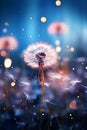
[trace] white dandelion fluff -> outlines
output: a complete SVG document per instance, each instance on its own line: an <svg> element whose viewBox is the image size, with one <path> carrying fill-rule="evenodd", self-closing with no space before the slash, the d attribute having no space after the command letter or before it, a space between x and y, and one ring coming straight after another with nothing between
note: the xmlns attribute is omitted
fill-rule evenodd
<svg viewBox="0 0 87 130"><path fill-rule="evenodd" d="M50 67L55 64L57 63L57 54L55 50L52 46L47 44L48 43L41 42L37 42L37 43L27 46L29 47L25 50L24 55L24 60L27 64L28 65L32 67L33 68L38 68L39 63L43 63L44 69L46 67Z"/></svg>

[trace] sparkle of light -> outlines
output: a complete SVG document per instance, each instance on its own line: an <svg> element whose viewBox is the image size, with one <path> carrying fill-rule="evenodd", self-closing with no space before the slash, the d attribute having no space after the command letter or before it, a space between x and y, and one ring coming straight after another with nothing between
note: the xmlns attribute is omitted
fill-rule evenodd
<svg viewBox="0 0 87 130"><path fill-rule="evenodd" d="M32 17L29 18L32 20Z"/></svg>
<svg viewBox="0 0 87 130"><path fill-rule="evenodd" d="M59 39L58 41L57 39L55 42L56 45L59 45L60 43Z"/></svg>
<svg viewBox="0 0 87 130"><path fill-rule="evenodd" d="M87 66L85 68L87 71Z"/></svg>
<svg viewBox="0 0 87 130"><path fill-rule="evenodd" d="M12 36L4 36L0 38L0 50L13 50L17 48L18 47L18 43L16 39Z"/></svg>
<svg viewBox="0 0 87 130"><path fill-rule="evenodd" d="M11 82L11 86L13 87L17 84L15 82Z"/></svg>
<svg viewBox="0 0 87 130"><path fill-rule="evenodd" d="M75 100L74 100L70 102L69 106L71 109L75 109L77 104Z"/></svg>
<svg viewBox="0 0 87 130"><path fill-rule="evenodd" d="M51 23L48 27L48 33L52 35L56 35L55 34L57 35L62 34L67 34L69 32L69 28L67 24L63 22L57 22L59 21Z"/></svg>
<svg viewBox="0 0 87 130"><path fill-rule="evenodd" d="M2 32L3 30L3 33L7 33L7 28L3 28Z"/></svg>
<svg viewBox="0 0 87 130"><path fill-rule="evenodd" d="M1 56L3 57L7 56L7 52L3 50L2 52L1 50Z"/></svg>
<svg viewBox="0 0 87 130"><path fill-rule="evenodd" d="M75 70L75 68L72 68L72 70Z"/></svg>
<svg viewBox="0 0 87 130"><path fill-rule="evenodd" d="M67 45L67 48L69 48L69 45Z"/></svg>
<svg viewBox="0 0 87 130"><path fill-rule="evenodd" d="M41 17L41 22L46 22L47 18L46 20L46 17Z"/></svg>
<svg viewBox="0 0 87 130"><path fill-rule="evenodd" d="M80 98L78 95L77 98Z"/></svg>
<svg viewBox="0 0 87 130"><path fill-rule="evenodd" d="M74 52L75 49L72 47L70 49L71 52Z"/></svg>
<svg viewBox="0 0 87 130"><path fill-rule="evenodd" d="M61 50L61 47L57 46L59 47L56 47L56 52L59 52L57 53L61 52L62 48Z"/></svg>
<svg viewBox="0 0 87 130"><path fill-rule="evenodd" d="M10 34L13 35L13 33Z"/></svg>
<svg viewBox="0 0 87 130"><path fill-rule="evenodd" d="M61 1L59 0L58 0L55 2L56 6L60 6L61 5Z"/></svg>
<svg viewBox="0 0 87 130"><path fill-rule="evenodd" d="M9 23L7 22L5 22L5 26L9 26Z"/></svg>
<svg viewBox="0 0 87 130"><path fill-rule="evenodd" d="M10 68L12 64L12 60L10 58L6 58L4 62L4 67L6 68Z"/></svg>

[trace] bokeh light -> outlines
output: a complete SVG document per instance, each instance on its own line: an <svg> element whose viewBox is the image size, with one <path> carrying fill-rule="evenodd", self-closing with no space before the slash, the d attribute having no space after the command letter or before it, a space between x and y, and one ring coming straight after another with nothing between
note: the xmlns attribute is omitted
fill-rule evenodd
<svg viewBox="0 0 87 130"><path fill-rule="evenodd" d="M75 109L77 106L77 102L74 100L70 102L69 106L71 109Z"/></svg>
<svg viewBox="0 0 87 130"><path fill-rule="evenodd" d="M12 64L12 60L10 58L6 58L4 61L4 67L6 68L10 68Z"/></svg>
<svg viewBox="0 0 87 130"><path fill-rule="evenodd" d="M11 82L11 86L13 87L17 84L15 82Z"/></svg>
<svg viewBox="0 0 87 130"><path fill-rule="evenodd" d="M57 5L55 6L60 6L61 5L61 1L60 0L56 0L55 4Z"/></svg>
<svg viewBox="0 0 87 130"><path fill-rule="evenodd" d="M5 26L9 26L9 23L7 22L5 22Z"/></svg>
<svg viewBox="0 0 87 130"><path fill-rule="evenodd" d="M61 52L62 48L59 46L56 47L56 52L59 52L57 53Z"/></svg>
<svg viewBox="0 0 87 130"><path fill-rule="evenodd" d="M2 32L3 30L3 33L7 33L7 28L3 28Z"/></svg>
<svg viewBox="0 0 87 130"><path fill-rule="evenodd" d="M41 17L41 22L44 22L42 23L46 22L47 18L46 20L46 17Z"/></svg>
<svg viewBox="0 0 87 130"><path fill-rule="evenodd" d="M1 37L0 40L0 50L13 50L17 48L18 44L17 40L12 36L3 36L5 37Z"/></svg>
<svg viewBox="0 0 87 130"><path fill-rule="evenodd" d="M7 52L3 50L0 52L0 53L2 57L6 57L7 56Z"/></svg>
<svg viewBox="0 0 87 130"><path fill-rule="evenodd" d="M62 22L55 22L51 23L48 27L48 33L51 34L67 34L69 30L68 25L66 23Z"/></svg>
<svg viewBox="0 0 87 130"><path fill-rule="evenodd" d="M75 48L74 50L74 47L71 47L70 50L70 52L74 52Z"/></svg>
<svg viewBox="0 0 87 130"><path fill-rule="evenodd" d="M60 45L60 40L56 40L55 43L57 46Z"/></svg>

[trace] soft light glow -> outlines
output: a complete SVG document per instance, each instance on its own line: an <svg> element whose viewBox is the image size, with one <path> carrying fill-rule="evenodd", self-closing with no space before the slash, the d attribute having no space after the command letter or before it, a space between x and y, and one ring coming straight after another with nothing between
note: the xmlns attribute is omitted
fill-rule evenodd
<svg viewBox="0 0 87 130"><path fill-rule="evenodd" d="M56 47L56 52L59 52L57 53L61 52L62 48L61 50L61 47L57 46L59 47Z"/></svg>
<svg viewBox="0 0 87 130"><path fill-rule="evenodd" d="M17 48L18 44L17 40L12 36L3 36L5 37L1 37L0 40L0 50L13 50Z"/></svg>
<svg viewBox="0 0 87 130"><path fill-rule="evenodd" d="M74 100L70 102L69 106L71 109L75 109L77 105L76 101Z"/></svg>
<svg viewBox="0 0 87 130"><path fill-rule="evenodd" d="M5 22L5 26L9 26L9 23L7 22Z"/></svg>
<svg viewBox="0 0 87 130"><path fill-rule="evenodd" d="M74 48L72 46L70 49L71 52L74 52Z"/></svg>
<svg viewBox="0 0 87 130"><path fill-rule="evenodd" d="M66 23L62 22L55 22L51 23L48 27L48 33L50 34L54 34L52 35L57 34L67 34L69 30L68 25Z"/></svg>
<svg viewBox="0 0 87 130"><path fill-rule="evenodd" d="M69 45L65 46L69 49Z"/></svg>
<svg viewBox="0 0 87 130"><path fill-rule="evenodd" d="M4 67L6 68L10 68L12 64L12 60L10 58L6 58L4 62Z"/></svg>
<svg viewBox="0 0 87 130"><path fill-rule="evenodd" d="M46 22L46 17L41 17L41 22Z"/></svg>
<svg viewBox="0 0 87 130"><path fill-rule="evenodd" d="M11 82L11 86L13 87L17 84L15 82Z"/></svg>
<svg viewBox="0 0 87 130"><path fill-rule="evenodd" d="M1 50L1 56L3 57L7 56L7 52L3 50L2 52Z"/></svg>
<svg viewBox="0 0 87 130"><path fill-rule="evenodd" d="M56 45L59 45L60 43L59 39L58 41L57 39L55 42Z"/></svg>
<svg viewBox="0 0 87 130"><path fill-rule="evenodd" d="M61 1L59 0L58 0L55 2L56 6L60 6L61 5Z"/></svg>
<svg viewBox="0 0 87 130"><path fill-rule="evenodd" d="M7 33L7 28L3 28L2 32L3 30L3 33Z"/></svg>

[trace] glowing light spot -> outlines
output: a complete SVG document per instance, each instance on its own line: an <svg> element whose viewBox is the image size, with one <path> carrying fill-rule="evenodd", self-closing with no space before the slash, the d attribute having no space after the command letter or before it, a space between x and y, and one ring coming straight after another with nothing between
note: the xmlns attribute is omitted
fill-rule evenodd
<svg viewBox="0 0 87 130"><path fill-rule="evenodd" d="M7 22L5 22L5 26L9 26L9 23Z"/></svg>
<svg viewBox="0 0 87 130"><path fill-rule="evenodd" d="M41 17L41 22L46 22L46 17Z"/></svg>
<svg viewBox="0 0 87 130"><path fill-rule="evenodd" d="M87 71L87 66L85 68Z"/></svg>
<svg viewBox="0 0 87 130"><path fill-rule="evenodd" d="M37 36L40 37L40 35Z"/></svg>
<svg viewBox="0 0 87 130"><path fill-rule="evenodd" d="M13 87L17 84L15 82L11 82L11 86Z"/></svg>
<svg viewBox="0 0 87 130"><path fill-rule="evenodd" d="M0 50L12 50L17 48L18 44L17 40L13 37L11 36L3 36L5 37L1 37L0 40Z"/></svg>
<svg viewBox="0 0 87 130"><path fill-rule="evenodd" d="M42 113L42 116L44 116L44 113Z"/></svg>
<svg viewBox="0 0 87 130"><path fill-rule="evenodd" d="M15 105L12 105L13 108L15 108Z"/></svg>
<svg viewBox="0 0 87 130"><path fill-rule="evenodd" d="M73 119L73 117L70 118Z"/></svg>
<svg viewBox="0 0 87 130"><path fill-rule="evenodd" d="M56 45L59 45L60 43L59 39L58 41L57 39L55 42Z"/></svg>
<svg viewBox="0 0 87 130"><path fill-rule="evenodd" d="M31 38L32 38L32 35L28 36Z"/></svg>
<svg viewBox="0 0 87 130"><path fill-rule="evenodd" d="M13 33L10 34L13 35Z"/></svg>
<svg viewBox="0 0 87 130"><path fill-rule="evenodd" d="M7 33L7 28L3 28L2 32L3 30L3 33Z"/></svg>
<svg viewBox="0 0 87 130"><path fill-rule="evenodd" d="M75 49L72 47L70 49L71 52L74 52Z"/></svg>
<svg viewBox="0 0 87 130"><path fill-rule="evenodd" d="M77 98L80 98L78 95Z"/></svg>
<svg viewBox="0 0 87 130"><path fill-rule="evenodd" d="M74 100L70 102L69 106L71 109L75 109L77 105L76 101Z"/></svg>
<svg viewBox="0 0 87 130"><path fill-rule="evenodd" d="M61 5L61 1L59 0L58 0L55 2L56 6L60 6Z"/></svg>
<svg viewBox="0 0 87 130"><path fill-rule="evenodd" d="M30 20L32 20L32 17L30 17Z"/></svg>
<svg viewBox="0 0 87 130"><path fill-rule="evenodd" d="M48 27L48 33L52 35L57 34L57 35L62 34L67 34L69 31L68 25L66 23L62 22L55 22L51 23Z"/></svg>
<svg viewBox="0 0 87 130"><path fill-rule="evenodd" d="M12 64L12 60L10 58L6 58L4 62L4 67L6 68L10 68Z"/></svg>
<svg viewBox="0 0 87 130"><path fill-rule="evenodd" d="M72 70L75 70L75 68L72 68Z"/></svg>
<svg viewBox="0 0 87 130"><path fill-rule="evenodd" d="M61 47L57 46L59 47L56 47L56 52L59 52L57 53L61 52L62 48L61 50Z"/></svg>
<svg viewBox="0 0 87 130"><path fill-rule="evenodd" d="M2 52L1 50L1 56L3 57L7 56L7 52L3 50Z"/></svg>
<svg viewBox="0 0 87 130"><path fill-rule="evenodd" d="M69 45L67 45L67 48L69 48Z"/></svg>
<svg viewBox="0 0 87 130"><path fill-rule="evenodd" d="M69 115L72 116L72 114Z"/></svg>
<svg viewBox="0 0 87 130"><path fill-rule="evenodd" d="M20 29L23 31L24 31L24 28Z"/></svg>

